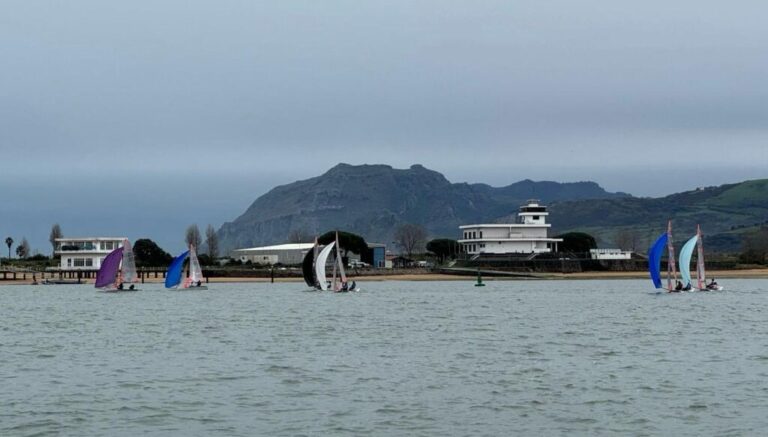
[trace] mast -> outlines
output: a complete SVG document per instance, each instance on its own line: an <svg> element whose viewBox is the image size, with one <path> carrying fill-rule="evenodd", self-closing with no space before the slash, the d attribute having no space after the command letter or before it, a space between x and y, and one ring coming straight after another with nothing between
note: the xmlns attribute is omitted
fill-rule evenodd
<svg viewBox="0 0 768 437"><path fill-rule="evenodd" d="M697 245L697 269L698 289L704 289L706 283L705 270L705 266L703 246L703 238L701 234L700 225L697 225L697 238L698 236Z"/></svg>
<svg viewBox="0 0 768 437"><path fill-rule="evenodd" d="M341 286L347 282L347 280L343 264L343 259L341 255L339 242L338 241L338 230L336 233L336 248L337 262L339 269L340 274Z"/></svg>
<svg viewBox="0 0 768 437"><path fill-rule="evenodd" d="M318 243L318 238L316 235L314 241L313 253L312 268L315 273L313 277L313 286L319 286L318 277L316 273L317 269L316 265L317 261L320 251ZM322 291L322 286L320 288Z"/></svg>
<svg viewBox="0 0 768 437"><path fill-rule="evenodd" d="M336 276L338 264L338 257L336 253L334 253L333 272L332 279L332 283L331 290L334 291L338 291L336 280ZM338 237L336 237L335 243L337 251L336 251L338 254Z"/></svg>
<svg viewBox="0 0 768 437"><path fill-rule="evenodd" d="M668 225L667 233L668 237L667 243L668 249L668 272L667 276L668 290L672 290L675 288L672 284L672 278L674 275L674 280L677 281L677 273L675 261L675 255L673 243L672 232L672 224L670 219Z"/></svg>
<svg viewBox="0 0 768 437"><path fill-rule="evenodd" d="M191 262L187 264L186 275L182 285L183 288L188 288L191 282ZM190 256L193 254L194 247L191 243L188 247L188 252Z"/></svg>

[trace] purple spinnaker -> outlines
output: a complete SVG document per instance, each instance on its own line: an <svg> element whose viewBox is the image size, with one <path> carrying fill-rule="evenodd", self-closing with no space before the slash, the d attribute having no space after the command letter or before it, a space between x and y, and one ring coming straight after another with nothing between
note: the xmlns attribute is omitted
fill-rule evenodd
<svg viewBox="0 0 768 437"><path fill-rule="evenodd" d="M105 257L97 274L95 285L96 288L101 288L106 287L115 283L120 264L122 260L122 256L123 248L122 247L112 251Z"/></svg>

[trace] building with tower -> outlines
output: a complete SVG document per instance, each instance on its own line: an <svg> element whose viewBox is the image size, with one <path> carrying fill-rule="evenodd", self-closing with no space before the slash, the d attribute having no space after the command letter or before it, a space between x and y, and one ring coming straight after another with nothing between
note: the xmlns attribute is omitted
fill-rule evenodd
<svg viewBox="0 0 768 437"><path fill-rule="evenodd" d="M488 254L535 253L557 252L557 244L563 241L562 239L548 237L548 231L551 225L545 222L548 214L546 206L540 204L538 200L529 200L519 210L517 223L495 224L484 224L464 225L459 227L462 233L462 238L458 240L466 253L471 255Z"/></svg>

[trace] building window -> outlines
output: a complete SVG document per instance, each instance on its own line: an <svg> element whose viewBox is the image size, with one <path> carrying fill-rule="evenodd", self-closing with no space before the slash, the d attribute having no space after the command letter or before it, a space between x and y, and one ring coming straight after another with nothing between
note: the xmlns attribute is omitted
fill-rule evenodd
<svg viewBox="0 0 768 437"><path fill-rule="evenodd" d="M114 242L112 241L106 241L102 242L102 250L114 250Z"/></svg>
<svg viewBox="0 0 768 437"><path fill-rule="evenodd" d="M474 230L472 233L472 239L476 239L476 233Z"/></svg>
<svg viewBox="0 0 768 437"><path fill-rule="evenodd" d="M85 259L81 258L75 258L74 261L74 266L77 267L81 267L85 266Z"/></svg>
<svg viewBox="0 0 768 437"><path fill-rule="evenodd" d="M72 258L67 258L67 267L72 267Z"/></svg>
<svg viewBox="0 0 768 437"><path fill-rule="evenodd" d="M85 261L85 266L88 267L92 267L93 265L93 259L91 258L87 258Z"/></svg>
<svg viewBox="0 0 768 437"><path fill-rule="evenodd" d="M482 239L483 237L483 232L481 231L479 231L479 238Z"/></svg>
<svg viewBox="0 0 768 437"><path fill-rule="evenodd" d="M539 220L540 216L533 216L533 218L532 216L533 220Z"/></svg>

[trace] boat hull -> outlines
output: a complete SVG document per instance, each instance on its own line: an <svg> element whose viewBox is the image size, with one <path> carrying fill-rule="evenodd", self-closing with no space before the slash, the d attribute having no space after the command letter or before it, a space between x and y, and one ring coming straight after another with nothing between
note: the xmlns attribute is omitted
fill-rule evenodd
<svg viewBox="0 0 768 437"><path fill-rule="evenodd" d="M133 292L140 291L140 289L139 288L136 288L132 289L107 289L99 290L99 292L108 293L114 293Z"/></svg>

